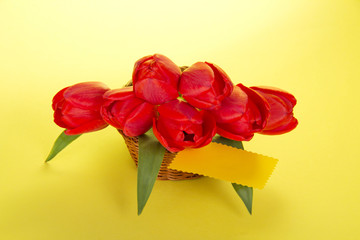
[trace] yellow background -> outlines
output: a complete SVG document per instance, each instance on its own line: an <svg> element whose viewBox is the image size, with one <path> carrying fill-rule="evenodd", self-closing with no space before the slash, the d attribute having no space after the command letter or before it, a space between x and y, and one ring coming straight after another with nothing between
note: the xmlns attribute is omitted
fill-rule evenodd
<svg viewBox="0 0 360 240"><path fill-rule="evenodd" d="M0 0L0 133L0 239L251 239L359 239L360 199L359 102L360 58L360 1L292 1L184 0L180 1L158 0L118 1L43 0L21 1ZM113 128L82 136L46 166L43 162L61 129L52 122L51 98L62 87L85 81L102 81L112 88L121 87L131 76L133 64L139 57L155 53L163 53L179 65L189 65L197 61L209 61L217 64L225 70L235 83L241 82L247 86L270 85L286 89L299 99L295 111L300 124L293 132L279 136L255 136L253 140L244 144L246 149L280 159L265 189L254 191L254 212L250 217L229 183L209 178L177 182L162 181L156 183L148 204L140 218L136 213L136 169L119 134Z"/></svg>

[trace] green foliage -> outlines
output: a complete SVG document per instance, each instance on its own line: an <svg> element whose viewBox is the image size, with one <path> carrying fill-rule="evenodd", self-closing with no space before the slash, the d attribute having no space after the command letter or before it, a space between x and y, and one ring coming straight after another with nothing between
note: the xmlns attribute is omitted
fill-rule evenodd
<svg viewBox="0 0 360 240"><path fill-rule="evenodd" d="M137 188L138 212L139 216L142 212L151 193L153 187L158 175L165 152L165 148L161 145L153 134L151 130L149 132L143 135L139 136L139 144L138 165Z"/></svg>
<svg viewBox="0 0 360 240"><path fill-rule="evenodd" d="M56 140L48 156L45 161L46 162L50 161L52 159L61 151L72 142L80 136L82 135L66 135L63 131Z"/></svg>

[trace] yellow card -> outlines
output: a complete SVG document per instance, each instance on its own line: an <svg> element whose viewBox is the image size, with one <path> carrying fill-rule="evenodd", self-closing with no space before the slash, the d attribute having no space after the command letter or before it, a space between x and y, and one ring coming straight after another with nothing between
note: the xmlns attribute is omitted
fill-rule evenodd
<svg viewBox="0 0 360 240"><path fill-rule="evenodd" d="M213 142L204 147L196 149L186 149L178 153L169 168L187 172L195 173L248 186L260 189L264 187L268 179L272 173L276 165L278 160L274 158L224 145Z"/></svg>

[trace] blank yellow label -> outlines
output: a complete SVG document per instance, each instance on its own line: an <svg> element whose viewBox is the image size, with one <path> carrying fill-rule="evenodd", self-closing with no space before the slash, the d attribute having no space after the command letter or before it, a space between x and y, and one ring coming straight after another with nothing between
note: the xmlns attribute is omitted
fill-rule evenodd
<svg viewBox="0 0 360 240"><path fill-rule="evenodd" d="M260 189L264 187L268 179L272 173L276 165L278 160L274 158L224 145L213 142L204 147L196 149L186 149L178 153L176 157L170 165L169 168L187 172L195 173L219 179Z"/></svg>

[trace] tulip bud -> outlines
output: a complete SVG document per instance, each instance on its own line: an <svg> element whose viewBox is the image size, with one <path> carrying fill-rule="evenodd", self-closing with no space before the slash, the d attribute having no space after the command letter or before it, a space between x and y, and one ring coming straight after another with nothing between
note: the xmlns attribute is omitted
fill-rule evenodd
<svg viewBox="0 0 360 240"><path fill-rule="evenodd" d="M250 141L255 133L260 131L265 127L269 113L269 106L264 98L253 90L239 83L234 89L231 95L223 100L220 108L212 113L216 116L217 133L226 138L239 141Z"/></svg>
<svg viewBox="0 0 360 240"><path fill-rule="evenodd" d="M260 132L261 134L274 135L286 133L292 130L296 127L298 123L297 119L293 115L293 109L296 104L296 100L294 96L287 92L277 88L269 87L250 87L264 97L269 104L270 108L269 117L264 129Z"/></svg>
<svg viewBox="0 0 360 240"><path fill-rule="evenodd" d="M154 116L154 106L148 103L143 100L136 97L133 92L132 87L124 87L126 88L111 90L107 91L104 95L104 103L101 109L101 114L104 120L111 125L116 128L122 130L125 135L130 136L138 136L143 134L151 128L152 124L152 119Z"/></svg>
<svg viewBox="0 0 360 240"><path fill-rule="evenodd" d="M162 145L170 151L173 152L178 152L188 147L195 148L202 147L210 143L216 131L214 117L208 112L204 111L200 111L185 102L176 99L158 107L158 116L153 123L153 130L154 134Z"/></svg>
<svg viewBox="0 0 360 240"><path fill-rule="evenodd" d="M136 96L154 105L161 104L177 98L178 96L178 84L181 73L180 68L176 65L168 58L160 54L156 54L151 56L147 56L140 59L135 63L132 80L133 81L134 91Z"/></svg>
<svg viewBox="0 0 360 240"><path fill-rule="evenodd" d="M197 62L185 70L182 74L180 79L179 90L185 100L195 107L200 109L209 110L214 110L219 108L222 100L226 97L230 95L233 89L233 85L230 79L224 71L219 67L217 65L205 62Z"/></svg>
<svg viewBox="0 0 360 240"><path fill-rule="evenodd" d="M107 125L100 115L100 109L102 102L102 95L109 89L105 84L98 82L84 82L63 89L56 94L53 99L52 107L54 111L54 122L61 127L66 128L65 134L70 135L76 135L88 132L96 131L105 128Z"/></svg>

